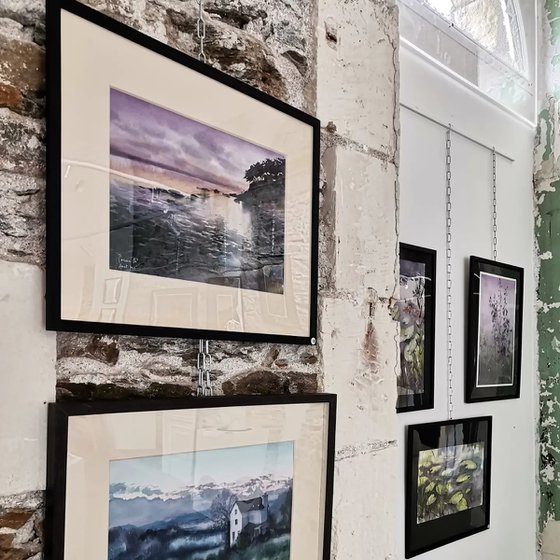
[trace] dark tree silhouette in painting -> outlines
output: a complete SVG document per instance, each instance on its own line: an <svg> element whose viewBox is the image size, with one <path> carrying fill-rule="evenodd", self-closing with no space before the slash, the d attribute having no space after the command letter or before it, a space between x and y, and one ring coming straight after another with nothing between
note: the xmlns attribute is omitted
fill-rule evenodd
<svg viewBox="0 0 560 560"><path fill-rule="evenodd" d="M224 489L213 499L210 510L212 518L218 527L225 528L228 526L231 510L237 499L238 498L227 489Z"/></svg>
<svg viewBox="0 0 560 560"><path fill-rule="evenodd" d="M259 204L265 202L272 202L283 205L284 200L283 193L285 185L285 159L281 158L272 159L268 158L267 159L253 164L246 170L244 177L249 184L249 188L245 192L238 195L237 199L250 204Z"/></svg>

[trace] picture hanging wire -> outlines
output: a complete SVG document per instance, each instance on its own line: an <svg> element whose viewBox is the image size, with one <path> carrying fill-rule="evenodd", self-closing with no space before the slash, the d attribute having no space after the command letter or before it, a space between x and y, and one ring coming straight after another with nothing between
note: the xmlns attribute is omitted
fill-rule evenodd
<svg viewBox="0 0 560 560"><path fill-rule="evenodd" d="M491 152L494 150L496 155L511 163L512 163L516 160L509 155L496 149L473 137L457 129L450 123L445 124L433 117L424 113L423 112L408 105L402 102L399 103L401 107L445 129L451 128L452 132L457 135L487 150Z"/></svg>
<svg viewBox="0 0 560 560"><path fill-rule="evenodd" d="M446 294L447 304L446 308L447 316L447 361L448 391L448 420L453 419L454 394L453 381L452 344L452 307L451 302L452 272L451 263L452 251L451 190L451 124L449 124L446 133Z"/></svg>
<svg viewBox="0 0 560 560"><path fill-rule="evenodd" d="M498 246L497 223L497 176L496 167L497 161L495 147L492 150L492 236L492 257L495 262L498 258Z"/></svg>

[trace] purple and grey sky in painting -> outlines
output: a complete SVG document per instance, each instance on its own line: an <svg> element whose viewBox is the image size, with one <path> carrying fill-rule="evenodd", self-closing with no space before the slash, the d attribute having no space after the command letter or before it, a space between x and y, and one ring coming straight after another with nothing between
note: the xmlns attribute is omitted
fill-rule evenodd
<svg viewBox="0 0 560 560"><path fill-rule="evenodd" d="M516 283L515 279L495 275L483 272L481 272L480 279L480 321L482 329L491 329L492 322L491 309L489 302L489 298L494 297L499 297L500 291L505 298L504 303L510 319L512 327L512 334L514 329L516 298Z"/></svg>
<svg viewBox="0 0 560 560"><path fill-rule="evenodd" d="M219 190L240 192L246 190L248 185L244 178L245 171L253 164L268 158L275 159L282 155L168 110L125 93L111 88L110 96L111 124L110 128L111 140L111 154L136 160L190 176L212 183Z"/></svg>

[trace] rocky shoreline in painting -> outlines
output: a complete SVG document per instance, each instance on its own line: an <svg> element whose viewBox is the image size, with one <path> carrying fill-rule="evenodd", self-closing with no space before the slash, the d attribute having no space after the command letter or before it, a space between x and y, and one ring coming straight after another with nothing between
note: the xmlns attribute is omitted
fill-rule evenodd
<svg viewBox="0 0 560 560"><path fill-rule="evenodd" d="M285 206L285 178L286 162L283 155L120 91L111 89L110 212L109 267L115 270L279 294L284 294Z"/></svg>
<svg viewBox="0 0 560 560"><path fill-rule="evenodd" d="M111 269L274 293L283 293L284 275L284 222L277 204L273 202L260 202L255 198L252 204L246 196L241 204L236 198L211 193L186 195L176 190L126 184L122 179L113 179L111 183L111 199L110 265Z"/></svg>

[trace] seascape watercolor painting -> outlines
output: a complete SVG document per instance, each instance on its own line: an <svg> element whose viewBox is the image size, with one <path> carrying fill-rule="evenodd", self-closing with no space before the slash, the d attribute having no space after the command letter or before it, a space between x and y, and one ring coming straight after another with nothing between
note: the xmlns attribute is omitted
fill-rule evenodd
<svg viewBox="0 0 560 560"><path fill-rule="evenodd" d="M471 443L420 451L419 455L417 485L417 503L416 522L420 524L483 505L484 495L484 442Z"/></svg>
<svg viewBox="0 0 560 560"><path fill-rule="evenodd" d="M478 365L476 383L477 387L508 386L512 385L514 381L514 342L516 303L517 296L515 279L480 271L478 338Z"/></svg>
<svg viewBox="0 0 560 560"><path fill-rule="evenodd" d="M398 395L420 394L424 392L426 327L425 322L425 302L426 282L426 263L408 260L401 257L400 262L400 297L396 305L400 327L400 360L401 366L397 382Z"/></svg>
<svg viewBox="0 0 560 560"><path fill-rule="evenodd" d="M279 294L284 294L285 175L286 163L284 155L121 91L110 88L110 242L109 255L110 269Z"/></svg>
<svg viewBox="0 0 560 560"><path fill-rule="evenodd" d="M289 560L292 513L293 457L293 441L258 445L110 461L108 560L285 560Z"/></svg>

